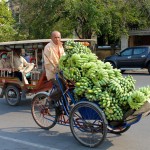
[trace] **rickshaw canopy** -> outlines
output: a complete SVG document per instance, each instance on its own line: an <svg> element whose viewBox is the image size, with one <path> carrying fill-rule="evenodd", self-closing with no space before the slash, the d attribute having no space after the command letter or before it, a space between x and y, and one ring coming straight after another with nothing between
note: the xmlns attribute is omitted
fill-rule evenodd
<svg viewBox="0 0 150 150"><path fill-rule="evenodd" d="M39 39L35 40L30 40L14 41L4 42L0 42L0 51L9 51L14 50L19 48L32 49L32 50L37 49L43 49L45 45L51 41L51 39ZM63 43L69 40L72 40L76 42L87 42L91 44L89 45L95 45L96 41L97 40L91 39L63 39L61 40Z"/></svg>

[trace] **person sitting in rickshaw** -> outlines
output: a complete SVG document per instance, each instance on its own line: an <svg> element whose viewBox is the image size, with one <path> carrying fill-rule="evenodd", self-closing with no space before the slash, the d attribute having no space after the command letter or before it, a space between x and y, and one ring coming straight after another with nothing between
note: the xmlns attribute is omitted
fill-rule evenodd
<svg viewBox="0 0 150 150"><path fill-rule="evenodd" d="M15 70L15 76L18 76L21 81L23 76L23 79L25 84L29 84L28 79L27 81L26 74L29 73L34 67L34 63L29 63L20 55L22 55L21 53L21 49L17 49L14 51L13 62L13 67Z"/></svg>
<svg viewBox="0 0 150 150"><path fill-rule="evenodd" d="M28 62L30 62L30 56L26 54L28 53L25 52L25 49L21 49L21 53L23 58Z"/></svg>
<svg viewBox="0 0 150 150"><path fill-rule="evenodd" d="M0 55L1 59L0 60L0 69L8 69L9 73L12 67L10 60L7 55L7 52L2 52Z"/></svg>

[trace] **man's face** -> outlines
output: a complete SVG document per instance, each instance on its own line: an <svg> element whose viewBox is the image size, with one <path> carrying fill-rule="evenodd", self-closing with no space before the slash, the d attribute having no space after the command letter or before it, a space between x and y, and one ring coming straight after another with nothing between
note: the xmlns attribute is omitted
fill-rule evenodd
<svg viewBox="0 0 150 150"><path fill-rule="evenodd" d="M59 45L61 42L60 43L61 39L61 36L59 32L54 32L56 33L53 33L51 38L55 45Z"/></svg>

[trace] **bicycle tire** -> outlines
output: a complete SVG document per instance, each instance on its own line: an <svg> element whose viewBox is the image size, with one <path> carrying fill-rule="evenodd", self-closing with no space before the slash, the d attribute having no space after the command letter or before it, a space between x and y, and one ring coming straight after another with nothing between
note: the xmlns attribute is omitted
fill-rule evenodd
<svg viewBox="0 0 150 150"><path fill-rule="evenodd" d="M85 146L90 147L96 147L101 144L105 140L107 133L107 122L105 116L103 112L98 106L93 103L87 101L85 102L80 102L75 105L72 109L70 113L69 119L70 123L70 128L73 135L78 142Z"/></svg>
<svg viewBox="0 0 150 150"><path fill-rule="evenodd" d="M54 127L57 122L58 116L56 112L56 108L54 107L55 108L50 108L49 105L47 98L49 95L49 94L45 92L41 92L39 93L33 97L31 107L31 113L33 118L37 125L41 127L43 129L48 130L53 127Z"/></svg>

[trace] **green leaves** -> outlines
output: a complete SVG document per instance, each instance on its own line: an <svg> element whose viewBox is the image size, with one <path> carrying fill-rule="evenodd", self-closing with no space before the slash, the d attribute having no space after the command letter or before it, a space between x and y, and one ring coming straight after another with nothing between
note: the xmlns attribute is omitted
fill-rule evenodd
<svg viewBox="0 0 150 150"><path fill-rule="evenodd" d="M16 33L16 31L14 29L14 24L15 22L12 16L12 14L7 5L5 1L3 0L1 1L0 2L0 42L9 41L9 40L13 40Z"/></svg>
<svg viewBox="0 0 150 150"><path fill-rule="evenodd" d="M19 4L20 8L20 22L18 25L19 30L21 35L25 36L22 38L31 39L50 38L50 32L54 30L58 30L62 33L62 37L70 37L77 36L80 38L90 38L96 35L103 35L111 40L111 44L116 44L116 43L123 33L127 34L130 28L135 24L138 28L149 27L150 23L149 19L150 17L150 4L149 0L129 0L131 1L119 0L117 1L115 0L70 0L16 0Z"/></svg>

